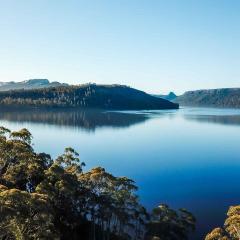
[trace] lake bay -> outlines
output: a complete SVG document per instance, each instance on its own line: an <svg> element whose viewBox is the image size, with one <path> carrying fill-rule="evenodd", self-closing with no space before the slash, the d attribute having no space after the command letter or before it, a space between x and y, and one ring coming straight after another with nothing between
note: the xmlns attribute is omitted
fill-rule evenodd
<svg viewBox="0 0 240 240"><path fill-rule="evenodd" d="M81 160L86 163L85 171L92 167L101 166L116 176L126 176L133 179L139 187L138 193L144 206L150 209L163 202L174 208L185 207L197 217L197 229L192 239L202 239L205 234L214 227L223 225L226 212L229 206L239 204L240 194L239 184L240 162L240 110L228 109L194 108L182 108L178 110L109 112L104 111L56 110L42 110L38 109L28 110L17 109L13 110L0 109L0 124L13 130L25 127L32 132L34 139L34 148L39 152L46 152L55 157L61 154L65 147L71 146L79 152Z"/></svg>

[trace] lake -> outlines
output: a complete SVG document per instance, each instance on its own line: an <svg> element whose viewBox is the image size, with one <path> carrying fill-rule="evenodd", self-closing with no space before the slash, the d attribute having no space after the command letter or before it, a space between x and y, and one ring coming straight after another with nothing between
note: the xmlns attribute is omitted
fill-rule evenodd
<svg viewBox="0 0 240 240"><path fill-rule="evenodd" d="M197 217L197 230L192 239L203 239L204 234L214 227L223 225L226 212L229 206L239 204L240 200L239 178L240 172L240 110L228 109L193 108L183 108L178 110L152 111L110 112L70 110L31 110L23 109L7 110L0 109L0 124L14 130L26 127L31 131L34 137L34 146L37 151L50 153L54 157L62 153L65 147L71 146L80 153L81 160L86 163L85 170L97 166L102 166L108 171L118 176L126 176L135 180L139 188L139 195L142 203L149 209L161 203L166 203L171 207L176 209L183 207L191 211Z"/></svg>

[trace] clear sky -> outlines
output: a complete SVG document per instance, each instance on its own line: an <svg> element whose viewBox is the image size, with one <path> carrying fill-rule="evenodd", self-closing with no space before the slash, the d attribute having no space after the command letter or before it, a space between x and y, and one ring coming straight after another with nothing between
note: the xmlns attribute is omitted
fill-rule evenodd
<svg viewBox="0 0 240 240"><path fill-rule="evenodd" d="M47 78L51 81L57 81L78 84L87 82L106 83L117 83L129 85L153 93L165 93L172 90L179 94L187 90L203 88L233 87L240 86L240 0L97 0L93 1L89 0L0 0L0 81L19 81L32 78Z"/></svg>

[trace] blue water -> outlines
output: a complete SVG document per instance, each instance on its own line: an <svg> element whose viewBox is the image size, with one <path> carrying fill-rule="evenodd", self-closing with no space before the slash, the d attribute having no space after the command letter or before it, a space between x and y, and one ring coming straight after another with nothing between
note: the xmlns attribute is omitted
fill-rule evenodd
<svg viewBox="0 0 240 240"><path fill-rule="evenodd" d="M197 229L192 239L201 239L212 227L222 226L228 206L240 203L239 177L240 173L240 110L226 109L194 108L185 108L178 110L165 111L117 112L74 112L70 111L62 112L51 112L39 110L29 111L0 111L0 124L15 130L24 127L30 129L34 136L34 146L37 151L50 153L55 157L63 152L64 147L73 146L80 154L81 160L86 163L86 170L92 167L101 166L112 173L119 176L126 176L134 179L139 187L139 194L142 203L149 209L161 203L166 203L175 209L183 207L193 212L197 219Z"/></svg>

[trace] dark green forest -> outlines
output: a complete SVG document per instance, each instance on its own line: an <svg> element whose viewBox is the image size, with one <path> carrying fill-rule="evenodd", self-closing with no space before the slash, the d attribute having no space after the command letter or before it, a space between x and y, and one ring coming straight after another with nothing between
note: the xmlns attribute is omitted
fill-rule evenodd
<svg viewBox="0 0 240 240"><path fill-rule="evenodd" d="M62 86L38 89L23 90L25 89L5 91L0 92L0 105L5 106L24 106L47 107L68 107L91 108L129 110L150 109L177 109L179 105L160 98L154 97L146 93L126 86L118 85L107 85L85 84L86 85L72 86Z"/></svg>
<svg viewBox="0 0 240 240"><path fill-rule="evenodd" d="M165 204L161 204L149 212L142 205L137 194L138 189L134 181L126 177L117 177L108 172L103 168L97 167L84 172L84 162L80 161L79 154L70 147L66 148L63 154L55 159L45 153L35 153L32 144L32 135L26 128L18 131L13 131L0 126L0 240L20 240L53 239L73 240L77 239L90 240L188 240L189 236L195 228L196 218L185 209L174 210ZM222 240L239 239L240 219L240 206L230 208L223 228L217 228L207 235L206 240Z"/></svg>

